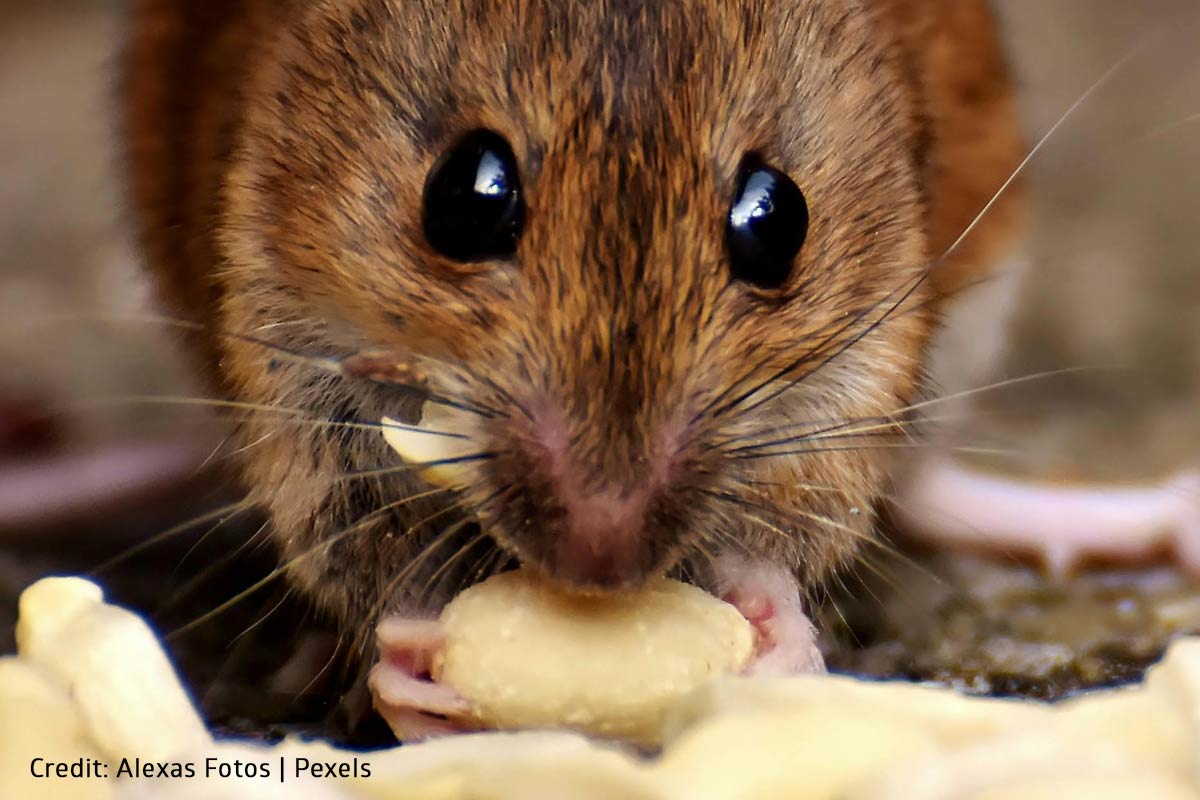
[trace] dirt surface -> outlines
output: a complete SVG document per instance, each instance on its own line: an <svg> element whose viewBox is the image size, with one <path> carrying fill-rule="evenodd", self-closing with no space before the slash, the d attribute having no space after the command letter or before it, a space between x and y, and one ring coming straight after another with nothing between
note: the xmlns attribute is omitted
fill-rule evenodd
<svg viewBox="0 0 1200 800"><path fill-rule="evenodd" d="M865 586L831 602L820 619L829 667L837 671L877 678L900 678L949 685L972 695L1017 696L1055 701L1083 691L1138 681L1146 667L1158 660L1173 637L1200 632L1200 593L1194 583L1168 567L1088 572L1062 582L1052 582L1032 568L958 555L924 556L894 562L884 575L864 579Z"/></svg>

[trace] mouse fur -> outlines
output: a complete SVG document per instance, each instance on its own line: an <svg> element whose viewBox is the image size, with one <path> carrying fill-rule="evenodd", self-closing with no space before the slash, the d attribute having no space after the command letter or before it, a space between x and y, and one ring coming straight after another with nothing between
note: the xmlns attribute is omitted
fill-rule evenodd
<svg viewBox="0 0 1200 800"><path fill-rule="evenodd" d="M590 578L568 562L575 552L620 548L622 586L674 569L698 576L722 550L788 566L807 593L856 558L873 536L876 506L905 433L845 435L896 418L922 390L926 353L945 301L988 274L1022 227L1023 190L1014 183L949 259L941 257L1017 167L1025 147L995 24L985 0L719 0L556 2L549 0L137 0L132 4L123 94L130 191L145 258L167 309L198 327L189 337L197 363L218 396L300 412L308 420L263 410L238 417L238 461L248 492L271 515L274 538L296 584L348 624L369 624L381 611L405 605L437 608L456 588L510 557L585 586ZM498 131L515 152L528 205L527 225L512 260L465 265L441 257L422 239L421 191L431 166L460 135L477 127ZM474 408L467 431L489 456L469 465L472 484L460 493L436 493L400 466L371 425L385 416L416 421L420 393L320 368L369 350L419 365L430 393ZM740 161L753 151L790 176L806 192L811 230L786 286L767 292L731 280L722 231ZM613 507L624 516L590 527L586 520ZM820 430L817 439L765 444Z"/></svg>

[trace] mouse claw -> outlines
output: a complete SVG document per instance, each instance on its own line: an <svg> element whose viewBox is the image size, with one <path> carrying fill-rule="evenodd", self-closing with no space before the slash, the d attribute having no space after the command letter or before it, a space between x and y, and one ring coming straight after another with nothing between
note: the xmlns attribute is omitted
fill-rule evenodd
<svg viewBox="0 0 1200 800"><path fill-rule="evenodd" d="M433 680L430 674L437 655L445 644L445 636L440 624L434 621L395 617L384 620L377 629L377 639L381 654L379 662L372 668L368 682L375 708L402 742L413 742L472 730L469 720L470 704L454 690Z"/></svg>
<svg viewBox="0 0 1200 800"><path fill-rule="evenodd" d="M719 560L718 569L724 590L721 597L741 612L758 634L755 656L745 673L752 676L777 677L800 674L822 673L827 671L818 645L815 627L802 608L798 583L790 572L773 564L726 557Z"/></svg>

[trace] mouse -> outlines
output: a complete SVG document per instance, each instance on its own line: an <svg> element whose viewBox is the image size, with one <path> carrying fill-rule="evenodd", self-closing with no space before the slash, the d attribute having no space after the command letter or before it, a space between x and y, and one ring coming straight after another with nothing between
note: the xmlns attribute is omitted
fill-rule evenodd
<svg viewBox="0 0 1200 800"><path fill-rule="evenodd" d="M929 344L955 295L993 274L1024 226L1024 188L1013 176L1026 149L1004 54L987 0L698 0L574 3L536 0L136 0L131 6L121 92L130 205L146 266L214 394L236 406L237 467L249 497L267 512L285 576L348 631L363 633L388 620L371 679L376 709L413 739L458 726L466 701L428 676L443 639L435 615L462 586L515 563L584 593L630 591L658 575L679 575L735 603L762 637L752 674L784 675L823 669L805 608L874 542L879 505L925 384ZM427 407L453 409L475 451L457 460L466 481L451 490L428 485L383 442L380 419L415 425Z"/></svg>

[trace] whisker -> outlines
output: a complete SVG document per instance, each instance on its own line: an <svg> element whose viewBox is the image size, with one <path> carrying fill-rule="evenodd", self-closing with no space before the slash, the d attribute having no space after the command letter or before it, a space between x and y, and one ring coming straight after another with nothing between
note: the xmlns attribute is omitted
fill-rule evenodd
<svg viewBox="0 0 1200 800"><path fill-rule="evenodd" d="M855 647L861 647L861 642L843 612L840 606L827 587L822 590L825 596L823 600L816 600L814 597L812 605L821 606L827 606L831 607L841 623L842 628L853 640ZM850 593L839 575L837 579L845 595Z"/></svg>
<svg viewBox="0 0 1200 800"><path fill-rule="evenodd" d="M753 509L766 512L775 516L786 518L786 515L765 497L759 499L767 501L769 505L761 505L738 496L725 493L702 490L705 494L734 505L741 507L747 517L765 526L789 542L795 542L796 536L747 511ZM819 521L841 528L858 539L876 545L876 539L846 526L840 526L834 521L817 514L797 509L792 511L813 521Z"/></svg>
<svg viewBox="0 0 1200 800"><path fill-rule="evenodd" d="M315 673L311 680L300 689L296 696L301 698L310 691L332 667L336 663L343 648L344 640L343 636L339 634L336 646L320 670Z"/></svg>
<svg viewBox="0 0 1200 800"><path fill-rule="evenodd" d="M234 561L242 554L253 546L256 541L260 541L270 525L269 521L263 523L254 534L248 537L229 554L209 565L171 593L157 608L156 615L160 616L186 598L223 568Z"/></svg>
<svg viewBox="0 0 1200 800"><path fill-rule="evenodd" d="M274 432L268 432L254 441L240 447L223 458L235 458L266 442L274 436ZM225 441L229 441L227 436Z"/></svg>
<svg viewBox="0 0 1200 800"><path fill-rule="evenodd" d="M1028 166L1045 146L1077 111L1081 107L1096 93L1121 71L1145 45L1144 41L1133 46L1076 99L1036 143L1022 161L954 242L947 249L938 260L938 264L950 257L971 234L1018 178L1024 173Z"/></svg>
<svg viewBox="0 0 1200 800"><path fill-rule="evenodd" d="M903 427L892 423L872 426L867 428L816 435L804 433L763 442L741 445L720 452L724 455L732 457L769 448L809 442L839 441L855 439L872 440L898 438L911 438L910 434L902 430L888 430Z"/></svg>
<svg viewBox="0 0 1200 800"><path fill-rule="evenodd" d="M1189 115L1183 118L1157 127L1144 134L1133 142L1136 144L1155 139L1196 122L1200 121L1200 111Z"/></svg>
<svg viewBox="0 0 1200 800"><path fill-rule="evenodd" d="M214 534L222 527L227 520L220 520L202 534L188 549L181 557L177 563L171 575L172 581L177 577L179 571L193 554Z"/></svg>
<svg viewBox="0 0 1200 800"><path fill-rule="evenodd" d="M742 377L735 381L700 410L691 421L692 425L711 412L713 416L720 417L742 404L755 394L776 381L784 379L795 370L802 367L813 359L818 358L825 347L829 346L843 333L851 329L879 307L880 303L888 301L901 287L897 287L883 297L880 302L865 308L840 327L834 330L813 347L765 380L720 406L716 411L712 410L754 374L769 362L771 357L764 358Z"/></svg>
<svg viewBox="0 0 1200 800"><path fill-rule="evenodd" d="M154 546L200 525L220 519L219 525L254 507L255 503L249 500L243 500L213 510L176 525L131 547L119 554L105 561L88 573L88 577L97 578L116 566Z"/></svg>
<svg viewBox="0 0 1200 800"><path fill-rule="evenodd" d="M408 502L411 502L412 498L405 498L386 505L368 514L352 525L312 547L273 570L264 577L208 612L167 634L165 638L172 639L182 635L214 618L243 600L251 596L283 575L293 568L345 538L369 526L382 517Z"/></svg>
<svg viewBox="0 0 1200 800"><path fill-rule="evenodd" d="M339 479L353 480L367 478L380 477L411 472L420 472L437 467L491 460L503 454L506 451L484 452L424 462L412 463L405 463L400 465L340 474Z"/></svg>
<svg viewBox="0 0 1200 800"><path fill-rule="evenodd" d="M43 323L65 320L78 321L90 321L103 324L116 325L131 323L158 325L196 332L209 332L221 338L236 340L262 347L280 355L293 362L335 374L342 374L342 369L338 360L330 357L307 355L288 347L248 334L217 330L198 322L155 314L134 314L122 315L87 313L53 314L36 321ZM276 328L288 323L277 323ZM269 326L263 326L261 330Z"/></svg>
<svg viewBox="0 0 1200 800"><path fill-rule="evenodd" d="M795 449L768 453L754 453L737 456L738 460L755 460L765 458L806 455L825 452L850 452L866 450L897 449L914 449L934 446L925 442L911 442L906 444L877 444L858 446ZM966 454L1001 456L1020 456L1021 452L1008 449L956 446L944 448L948 451Z"/></svg>
<svg viewBox="0 0 1200 800"><path fill-rule="evenodd" d="M1126 365L1107 365L1079 366L1047 370L998 381L982 386L913 403L896 409L888 414L838 420L828 419L803 421L764 429L754 432L739 435L714 445L711 449L720 449L723 445L746 439L783 432L796 427L819 424L828 426L817 428L803 435L815 437L861 423L872 423L884 428L894 426L913 427L932 422L951 421L964 418L957 415L948 415L905 420L895 418L939 405L1013 387L1022 384L1070 374L1107 370L1130 369Z"/></svg>
<svg viewBox="0 0 1200 800"><path fill-rule="evenodd" d="M136 405L189 406L248 411L271 414L293 418L298 422L322 427L347 429L380 430L390 429L451 439L470 440L466 434L430 429L419 426L395 422L352 420L335 420L316 418L309 412L303 409L240 401L167 395L130 395L77 401L61 405L60 407L75 409L97 407Z"/></svg>
<svg viewBox="0 0 1200 800"><path fill-rule="evenodd" d="M902 307L925 282L931 274L928 270L919 275L894 303L890 305L878 319L872 322L862 331L852 337L843 344L834 343L838 348L810 369L793 378L786 383L750 405L742 409L744 413L750 413L775 399L785 392L816 374L866 338L880 329L892 316L896 311ZM873 306L870 310L874 310L879 306Z"/></svg>
<svg viewBox="0 0 1200 800"><path fill-rule="evenodd" d="M197 472L203 470L212 464L219 460L218 455L223 448L228 444L232 437L232 433L224 435L221 440L205 458L200 463L196 468Z"/></svg>
<svg viewBox="0 0 1200 800"><path fill-rule="evenodd" d="M892 315L928 278L936 267L953 255L1021 175L1044 147L1081 106L1124 67L1141 48L1140 44L1132 48L1111 67L1064 112L1045 135L1040 138L1027 155L951 245L918 276L912 286L877 320L815 366L744 410L748 412L763 405L822 369L885 323ZM770 384L783 379L793 371L819 355L811 351L731 403L727 403L713 415L720 416L736 408ZM834 338L880 306L875 304L828 337L817 349L823 350ZM693 424L710 410L714 403L710 403L692 420ZM897 291L903 288L904 283L880 301L885 302ZM718 402L728 391L718 396ZM755 369L761 368L762 362Z"/></svg>
<svg viewBox="0 0 1200 800"><path fill-rule="evenodd" d="M931 447L935 444L918 438L911 428L930 421L927 419L909 421L908 425L899 421L863 428L814 435L806 433L761 443L742 445L723 452L728 457L736 457L770 448L802 443L852 441L858 439L873 441L894 439L906 442L913 447ZM975 449L982 449L977 444Z"/></svg>
<svg viewBox="0 0 1200 800"><path fill-rule="evenodd" d="M114 324L137 322L160 325L198 332L210 332L221 338L236 340L262 347L286 361L313 368L326 373L351 380L365 380L347 368L345 361L351 357L311 356L288 347L253 335L212 329L200 323L182 319L149 314L120 316L91 314L58 315L70 319L90 319L98 322ZM420 384L389 381L389 385L407 389L419 394L431 402L482 416L501 416L501 412L478 404L472 404L438 395ZM297 324L308 324L304 321L292 321L275 323L258 327L260 331Z"/></svg>
<svg viewBox="0 0 1200 800"><path fill-rule="evenodd" d="M283 593L280 599L273 607L238 634L230 641L230 645L232 645L240 640L267 621L273 615L283 606L291 595L292 591L290 588Z"/></svg>
<svg viewBox="0 0 1200 800"><path fill-rule="evenodd" d="M460 560L489 536L486 532L482 531L462 545L457 552L446 559L443 563L430 577L422 588L417 594L418 597L434 595L440 578Z"/></svg>

